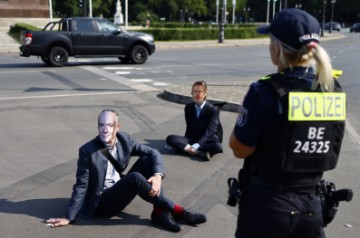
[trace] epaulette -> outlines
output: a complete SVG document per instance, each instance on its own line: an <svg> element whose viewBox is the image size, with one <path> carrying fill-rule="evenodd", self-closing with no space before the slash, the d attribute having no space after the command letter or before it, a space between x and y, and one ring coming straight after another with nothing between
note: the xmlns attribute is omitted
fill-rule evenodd
<svg viewBox="0 0 360 238"><path fill-rule="evenodd" d="M341 70L333 69L332 72L332 76L336 79L337 79L342 75L343 71Z"/></svg>

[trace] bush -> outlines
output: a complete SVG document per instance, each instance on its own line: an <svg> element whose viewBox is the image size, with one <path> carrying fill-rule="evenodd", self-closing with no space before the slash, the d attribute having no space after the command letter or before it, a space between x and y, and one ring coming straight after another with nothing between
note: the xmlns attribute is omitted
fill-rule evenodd
<svg viewBox="0 0 360 238"><path fill-rule="evenodd" d="M219 27L220 26L216 24L202 23L192 23L186 22L188 23L172 22L151 22L150 26L153 28L211 28L218 29ZM227 28L250 27L254 27L256 25L252 24L225 24L224 27ZM145 27L145 23L142 23L141 26Z"/></svg>
<svg viewBox="0 0 360 238"><path fill-rule="evenodd" d="M38 30L42 30L42 29L32 25L24 23L16 23L15 25L11 25L10 28L9 32L8 32L10 36L16 40L18 43L20 40L20 32L23 30L30 30L34 31Z"/></svg>
<svg viewBox="0 0 360 238"><path fill-rule="evenodd" d="M214 40L219 38L219 28L151 28L149 29L143 29L139 31L143 32L148 33L153 35L156 41L178 41L201 40ZM265 37L256 33L256 27L252 27L224 28L225 39L237 39L256 38Z"/></svg>
<svg viewBox="0 0 360 238"><path fill-rule="evenodd" d="M142 29L138 31L146 33L152 34L156 41L179 41L202 40L215 40L219 38L219 29L218 25L204 24L182 23L160 23L156 23L156 27L162 26L162 28L155 28L152 24L150 29ZM225 39L241 39L254 38L265 37L256 33L256 26L248 24L242 25L236 25L226 24L224 28ZM20 34L21 30L33 30L31 31L43 30L39 28L25 23L18 23L10 27L9 35L19 42Z"/></svg>

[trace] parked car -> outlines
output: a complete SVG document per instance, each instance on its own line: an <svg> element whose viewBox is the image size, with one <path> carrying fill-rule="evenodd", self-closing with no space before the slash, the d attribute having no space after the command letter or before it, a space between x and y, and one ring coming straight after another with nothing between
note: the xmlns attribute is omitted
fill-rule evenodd
<svg viewBox="0 0 360 238"><path fill-rule="evenodd" d="M350 28L350 33L356 32L360 32L360 23L357 23L353 24Z"/></svg>
<svg viewBox="0 0 360 238"><path fill-rule="evenodd" d="M153 36L145 33L127 31L103 18L76 17L72 18L66 18L56 21L48 23L42 31L22 31L20 34L20 56L26 57L35 56L39 56L46 65L59 67L66 65L70 56L79 57L116 57L122 62L127 63L144 64L147 60L149 55L155 53L155 45Z"/></svg>
<svg viewBox="0 0 360 238"><path fill-rule="evenodd" d="M327 22L325 25L324 29L326 30L330 30L330 26L331 28L331 30L341 31L341 27L340 23L336 22Z"/></svg>

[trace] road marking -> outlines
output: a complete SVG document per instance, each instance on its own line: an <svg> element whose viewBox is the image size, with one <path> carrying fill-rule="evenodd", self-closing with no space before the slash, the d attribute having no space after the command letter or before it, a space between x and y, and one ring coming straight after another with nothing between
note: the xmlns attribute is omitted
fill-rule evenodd
<svg viewBox="0 0 360 238"><path fill-rule="evenodd" d="M220 63L209 63L205 64L195 64L195 66L221 66L224 64Z"/></svg>
<svg viewBox="0 0 360 238"><path fill-rule="evenodd" d="M170 85L170 84L163 82L156 82L152 84L155 86L166 86Z"/></svg>
<svg viewBox="0 0 360 238"><path fill-rule="evenodd" d="M131 81L136 82L140 82L138 83L145 82L151 82L154 80L150 79L131 79Z"/></svg>
<svg viewBox="0 0 360 238"><path fill-rule="evenodd" d="M137 69L135 67L104 67L103 70L130 70Z"/></svg>
<svg viewBox="0 0 360 238"><path fill-rule="evenodd" d="M100 76L118 83L129 87L135 90L140 91L159 91L159 89L150 86L145 84L134 82L131 81L126 78L119 75L114 74L92 66L80 66L80 68L92 72L92 73L100 75Z"/></svg>
<svg viewBox="0 0 360 238"><path fill-rule="evenodd" d="M128 93L124 91L120 91L122 92L113 92L95 93L91 93L75 94L51 95L36 96L18 97L14 97L0 98L0 100L14 100L29 99L33 99L50 98L68 97L91 96L98 95L110 95Z"/></svg>
<svg viewBox="0 0 360 238"><path fill-rule="evenodd" d="M359 146L360 146L360 137L356 130L350 123L347 119L346 121L346 129L348 132L352 140Z"/></svg>
<svg viewBox="0 0 360 238"><path fill-rule="evenodd" d="M128 75L132 72L128 71L118 71L116 72L115 73L115 74L120 75Z"/></svg>

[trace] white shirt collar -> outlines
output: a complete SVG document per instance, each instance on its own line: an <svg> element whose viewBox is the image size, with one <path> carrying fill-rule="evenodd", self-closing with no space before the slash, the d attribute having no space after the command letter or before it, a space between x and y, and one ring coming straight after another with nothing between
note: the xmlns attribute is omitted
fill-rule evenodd
<svg viewBox="0 0 360 238"><path fill-rule="evenodd" d="M203 109L204 105L205 107L206 101L204 101L199 107L195 102L195 107L198 108Z"/></svg>

